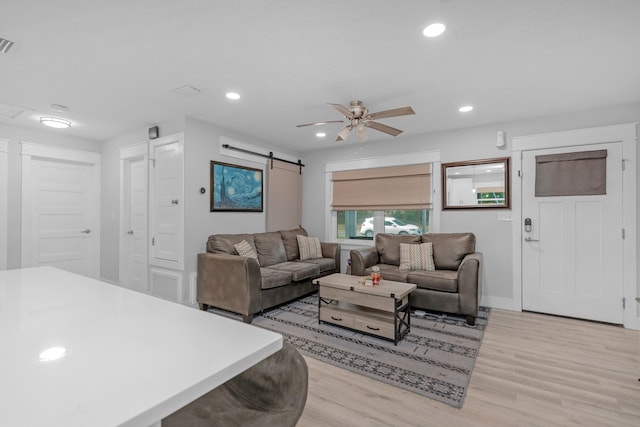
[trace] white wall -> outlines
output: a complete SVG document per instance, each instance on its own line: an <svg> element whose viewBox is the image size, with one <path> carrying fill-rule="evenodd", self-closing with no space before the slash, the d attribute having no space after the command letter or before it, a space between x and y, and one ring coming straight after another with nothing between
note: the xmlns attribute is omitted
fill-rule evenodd
<svg viewBox="0 0 640 427"><path fill-rule="evenodd" d="M8 195L7 265L8 269L21 268L21 207L22 203L21 194L21 177L22 173L21 142L26 142L87 151L100 152L101 147L98 141L70 136L63 130L34 129L0 123L0 138L8 140Z"/></svg>
<svg viewBox="0 0 640 427"><path fill-rule="evenodd" d="M510 156L511 142L503 149L496 148L496 131L504 130L508 138L523 135L640 121L640 104L629 105L543 118L526 120L417 136L400 136L379 141L353 145L340 146L336 148L305 153L306 172L303 184L303 224L312 235L326 236L329 231L325 229L326 202L323 197L305 197L305 195L325 195L324 167L327 162L350 160L406 153L440 150L442 163L457 161ZM503 209L493 210L448 210L441 213L440 232L472 231L477 237L477 250L484 254L483 303L502 308L513 308L512 272L513 268L512 245L512 222L498 221L498 214L505 213ZM511 181L513 185L517 170L511 170ZM425 120L418 111L414 119Z"/></svg>

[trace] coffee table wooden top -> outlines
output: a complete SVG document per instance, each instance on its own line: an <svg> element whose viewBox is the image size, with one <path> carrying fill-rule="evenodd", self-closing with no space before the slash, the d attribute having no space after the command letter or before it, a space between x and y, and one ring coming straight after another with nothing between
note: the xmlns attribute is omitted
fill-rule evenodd
<svg viewBox="0 0 640 427"><path fill-rule="evenodd" d="M417 285L408 283L392 281L383 279L379 285L373 286L367 286L359 283L360 276L349 275L339 273L336 273L317 279L316 283L320 285L340 289L380 296L402 298L411 292L416 289Z"/></svg>

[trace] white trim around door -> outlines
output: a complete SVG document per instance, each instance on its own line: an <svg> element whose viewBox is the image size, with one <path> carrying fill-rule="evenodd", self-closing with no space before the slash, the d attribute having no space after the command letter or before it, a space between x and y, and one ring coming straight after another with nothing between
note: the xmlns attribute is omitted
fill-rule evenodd
<svg viewBox="0 0 640 427"><path fill-rule="evenodd" d="M8 243L8 151L8 140L4 139L0 139L0 270L7 270Z"/></svg>
<svg viewBox="0 0 640 427"><path fill-rule="evenodd" d="M30 267L36 265L32 257L34 251L33 242L33 231L36 225L33 220L33 211L39 207L33 204L34 198L32 194L34 182L33 172L34 162L47 161L71 165L81 165L90 168L91 185L90 192L89 208L92 225L85 230L78 231L85 234L91 233L90 243L88 248L92 255L90 264L85 269L91 277L98 278L100 270L100 169L101 157L100 153L50 146L25 142L21 142L22 170L22 204L21 217L22 221L21 234L21 267ZM83 228L88 226L83 224Z"/></svg>
<svg viewBox="0 0 640 427"><path fill-rule="evenodd" d="M522 254L523 224L521 176L523 151L568 147L588 146L605 142L622 142L622 155L623 161L620 167L624 168L623 178L623 217L621 234L623 235L623 290L624 302L623 324L627 328L640 330L640 304L635 303L635 299L640 293L637 282L637 215L636 200L637 174L636 159L637 123L622 124L517 137L512 138L513 145L512 160L512 171L515 183L512 194L513 218L512 239L514 256L513 275L513 310L522 311Z"/></svg>

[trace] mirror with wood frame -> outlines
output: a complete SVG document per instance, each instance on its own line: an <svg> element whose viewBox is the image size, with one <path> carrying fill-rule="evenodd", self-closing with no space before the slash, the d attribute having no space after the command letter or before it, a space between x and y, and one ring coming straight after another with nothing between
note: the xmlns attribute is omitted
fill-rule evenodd
<svg viewBox="0 0 640 427"><path fill-rule="evenodd" d="M509 157L504 158L498 158L455 162L442 164L442 187L443 209L492 208L510 208L509 176Z"/></svg>

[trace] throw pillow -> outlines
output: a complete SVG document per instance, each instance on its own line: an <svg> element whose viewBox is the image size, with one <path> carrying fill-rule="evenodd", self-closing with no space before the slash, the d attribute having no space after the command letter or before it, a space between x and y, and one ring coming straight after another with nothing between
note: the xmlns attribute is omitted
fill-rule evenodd
<svg viewBox="0 0 640 427"><path fill-rule="evenodd" d="M407 271L422 270L431 271L435 270L433 258L433 245L430 243L412 244L400 243L400 262L399 269Z"/></svg>
<svg viewBox="0 0 640 427"><path fill-rule="evenodd" d="M319 238L315 237L309 237L301 235L297 235L297 237L300 255L300 260L315 259L322 258L322 252L320 243Z"/></svg>
<svg viewBox="0 0 640 427"><path fill-rule="evenodd" d="M253 248L246 240L242 240L242 241L234 245L235 248L239 256L248 257L256 259L257 262L258 258L257 254Z"/></svg>

